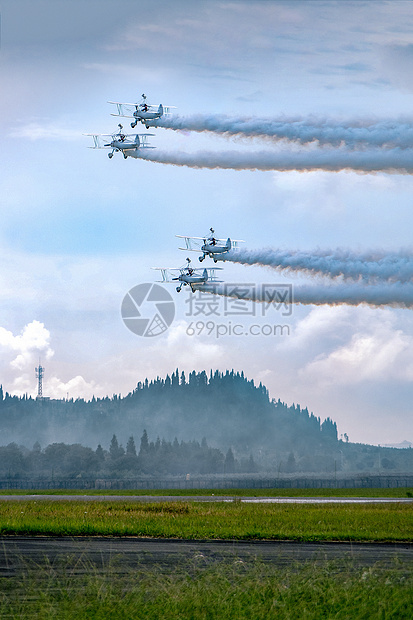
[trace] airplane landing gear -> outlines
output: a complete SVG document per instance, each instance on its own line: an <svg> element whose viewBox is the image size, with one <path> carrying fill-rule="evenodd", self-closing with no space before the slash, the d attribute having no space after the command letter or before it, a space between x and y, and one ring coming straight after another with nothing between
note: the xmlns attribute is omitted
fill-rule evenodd
<svg viewBox="0 0 413 620"><path fill-rule="evenodd" d="M199 262L203 262L204 258L205 260L205 254L204 256L200 256L199 258Z"/></svg>
<svg viewBox="0 0 413 620"><path fill-rule="evenodd" d="M180 286L175 288L177 289L176 290L178 293L181 292L181 288L183 287Z"/></svg>
<svg viewBox="0 0 413 620"><path fill-rule="evenodd" d="M135 128L137 123L138 122L132 122L131 124L131 128Z"/></svg>
<svg viewBox="0 0 413 620"><path fill-rule="evenodd" d="M113 156L113 152L109 153L108 152L108 157L111 159Z"/></svg>

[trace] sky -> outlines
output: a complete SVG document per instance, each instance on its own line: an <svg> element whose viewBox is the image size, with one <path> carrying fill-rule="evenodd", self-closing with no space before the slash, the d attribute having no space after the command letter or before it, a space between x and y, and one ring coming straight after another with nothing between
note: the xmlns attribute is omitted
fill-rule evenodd
<svg viewBox="0 0 413 620"><path fill-rule="evenodd" d="M212 226L218 237L244 240L244 249L315 255L379 256L391 262L394 256L412 255L413 185L410 143L383 146L302 144L260 136L151 128L149 159L124 159L119 152L110 160L105 150L92 150L88 133L115 133L119 121L128 129L130 120L116 118L108 101L139 102L143 92L150 103L174 106L174 117L271 119L289 126L299 123L320 127L387 127L407 140L413 119L413 4L405 1L224 1L158 0L138 5L133 0L1 0L0 83L1 178L0 275L0 382L9 394L38 394L34 366L44 365L43 394L55 399L127 394L141 381L180 371L234 369L267 386L271 397L306 407L323 420L330 416L351 441L383 445L413 440L412 392L413 374L413 308L398 304L323 303L323 291L332 284L341 290L350 283L327 275L226 262L218 278L256 293L262 285L293 291L309 285L319 292L313 303L271 306L249 300L236 304L232 298L194 295L166 284L175 304L175 319L166 331L152 338L131 333L121 318L122 301L132 287L160 279L154 267L180 267L186 258L175 235L205 236ZM366 165L312 166L320 155L330 164L338 158L379 158L379 167L372 172ZM369 281L369 294L376 293L382 281ZM259 169L263 156L278 163ZM389 157L392 164L380 170L382 156ZM185 165L152 161L158 157L170 162L186 161ZM296 165L303 152L310 164ZM150 301L142 312L154 312ZM235 165L241 159L251 162L247 166Z"/></svg>

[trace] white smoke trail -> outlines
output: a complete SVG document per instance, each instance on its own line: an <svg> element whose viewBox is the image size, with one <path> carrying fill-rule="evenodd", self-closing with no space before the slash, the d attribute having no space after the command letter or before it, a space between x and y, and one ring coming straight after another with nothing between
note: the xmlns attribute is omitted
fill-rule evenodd
<svg viewBox="0 0 413 620"><path fill-rule="evenodd" d="M210 132L227 136L235 136L269 138L276 141L281 140L293 141L302 144L317 142L321 145L339 146L343 144L349 147L354 148L366 146L411 148L413 144L413 121L403 120L384 120L377 122L337 122L329 119L313 118L304 119L300 118L284 119L258 118L240 118L221 115L204 115L200 114L185 117L175 116L161 118L154 126L175 130L202 132Z"/></svg>
<svg viewBox="0 0 413 620"><path fill-rule="evenodd" d="M356 305L365 304L376 307L389 306L400 308L413 308L413 285L400 283L386 284L379 286L364 286L360 284L342 284L336 285L304 285L264 284L251 290L249 286L244 287L240 284L215 284L205 288L205 292L242 300L251 300L276 306L277 310L286 309L292 304L317 305Z"/></svg>
<svg viewBox="0 0 413 620"><path fill-rule="evenodd" d="M392 253L372 252L355 253L348 250L316 250L312 252L295 251L295 252L270 249L256 250L248 250L240 249L224 255L222 259L246 265L255 265L266 266L277 270L300 271L314 275L321 274L333 278L342 277L346 279L362 280L366 282L381 280L393 282L411 282L413 278L413 253L406 250Z"/></svg>
<svg viewBox="0 0 413 620"><path fill-rule="evenodd" d="M168 152L155 149L151 150L142 149L132 156L137 158L159 163L197 168L246 170L258 170L267 171L271 170L286 171L290 170L305 171L323 170L335 172L345 170L350 170L369 173L374 172L399 173L413 174L413 150L397 149L366 151L348 151L341 149L328 149L293 151L266 151L246 152L234 151L214 152L202 151L193 153L177 152Z"/></svg>

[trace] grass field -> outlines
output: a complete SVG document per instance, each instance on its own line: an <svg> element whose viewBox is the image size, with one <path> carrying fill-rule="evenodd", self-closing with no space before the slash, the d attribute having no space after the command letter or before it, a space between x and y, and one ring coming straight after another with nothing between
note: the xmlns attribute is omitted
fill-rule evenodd
<svg viewBox="0 0 413 620"><path fill-rule="evenodd" d="M400 487L402 488L356 488L316 489L312 488L306 489L279 489L275 488L265 489L240 489L236 488L222 489L186 489L132 490L96 490L92 489L82 490L51 489L45 490L0 490L0 495L66 495L143 496L209 496L213 495L224 496L255 497L375 497L400 498L413 497L413 488Z"/></svg>
<svg viewBox="0 0 413 620"><path fill-rule="evenodd" d="M78 564L73 574L70 563L58 573L54 567L28 568L18 580L0 580L0 613L2 618L39 619L51 618L68 619L82 618L108 619L223 619L231 620L292 619L318 620L322 618L353 619L393 618L411 620L413 607L413 573L405 566L359 568L349 562L343 567L331 562L322 564L310 563L279 569L258 561L248 563L235 559L210 566L202 565L203 560L198 558L185 566L178 566L172 571L162 572L156 569L135 570L121 576L109 566L104 574L99 573L92 567L84 566L80 576Z"/></svg>
<svg viewBox="0 0 413 620"><path fill-rule="evenodd" d="M28 566L13 578L0 578L0 618L40 619L131 618L211 620L276 619L318 620L322 618L350 619L393 618L410 620L413 615L413 568L410 562L395 561L393 566L361 566L348 558L343 561L310 561L281 568L253 559L247 561L235 558L212 562L206 557L198 555L172 568L142 567L120 574L112 564L99 571L81 558L64 557L59 565ZM234 498L231 502L162 501L143 503L106 499L100 502L23 499L0 503L0 534L72 536L91 535L160 537L190 539L260 539L310 541L413 541L413 505L399 503L381 504L248 504L237 501L240 496L373 497L405 498L411 489L267 490L219 490L187 491L97 492L101 495L224 495ZM57 490L50 494L64 495L63 491ZM93 494L83 490L79 495Z"/></svg>
<svg viewBox="0 0 413 620"><path fill-rule="evenodd" d="M248 540L255 539L313 541L413 541L413 504L386 504L248 504L237 501L211 503L182 501L176 502L136 503L117 501L84 502L20 500L0 503L0 534L75 536L88 535L135 536L194 539L231 539Z"/></svg>

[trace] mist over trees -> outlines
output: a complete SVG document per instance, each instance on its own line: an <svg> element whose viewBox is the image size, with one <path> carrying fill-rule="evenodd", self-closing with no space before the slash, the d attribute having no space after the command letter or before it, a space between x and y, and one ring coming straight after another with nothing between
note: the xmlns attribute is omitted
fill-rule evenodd
<svg viewBox="0 0 413 620"><path fill-rule="evenodd" d="M385 468L389 470L400 468L400 457L395 458L395 452L413 452L408 450L398 450L377 456L362 452L362 447L338 439L336 423L329 417L323 421L298 404L288 405L280 400L270 399L267 387L246 378L242 372L192 372L187 376L177 369L172 375L138 383L135 389L124 397L117 395L103 398L54 400L12 396L0 389L0 463L0 475L6 475L7 471L40 473L53 470L55 474L70 476L86 475L121 476L142 474L225 473L255 472L264 470L288 473L308 471L339 471L350 468L354 470ZM406 462L405 471L413 468ZM140 445L135 445L136 438L140 438Z"/></svg>
<svg viewBox="0 0 413 620"><path fill-rule="evenodd" d="M155 442L150 440L145 429L137 451L134 438L130 435L125 449L118 441L116 435L112 436L108 450L99 445L96 450L77 444L54 443L42 449L37 441L31 450L13 443L0 447L0 479L29 477L63 479L86 478L129 478L148 475L194 475L233 473L252 473L257 470L253 457L239 461L234 456L230 448L225 456L223 452L216 448L209 447L205 438L200 442L178 442L176 437L172 443L158 437Z"/></svg>
<svg viewBox="0 0 413 620"><path fill-rule="evenodd" d="M318 444L337 440L337 425L329 418L321 424L320 419L298 405L288 406L280 400L271 400L266 387L245 378L243 373L229 371L222 373L191 372L188 377L177 369L172 375L150 381L139 382L134 390L124 397L118 395L86 401L82 399L57 400L35 399L25 396L19 397L0 392L0 442L5 443L15 442L29 447L38 440L42 445L59 442L84 444L94 447L107 441L107 437L116 434L120 441L126 442L129 436L140 437L145 428L150 436L159 436L170 442L177 436L184 442L205 437L211 445L227 450L230 445L248 453L253 449L272 449L278 446L288 450L313 441Z"/></svg>

